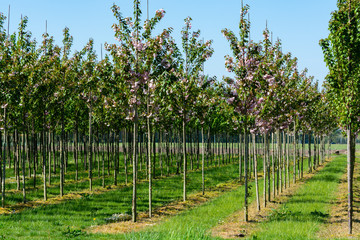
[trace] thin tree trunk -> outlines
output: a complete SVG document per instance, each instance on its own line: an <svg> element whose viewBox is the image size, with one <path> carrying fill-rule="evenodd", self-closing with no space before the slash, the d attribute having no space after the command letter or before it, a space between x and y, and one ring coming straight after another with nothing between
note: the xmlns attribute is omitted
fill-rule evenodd
<svg viewBox="0 0 360 240"><path fill-rule="evenodd" d="M248 169L249 151L249 144L247 132L247 131L246 127L244 130L245 148L245 154L244 165L245 171L244 178L245 184L244 182L245 187L244 204L244 218L245 222L248 222Z"/></svg>
<svg viewBox="0 0 360 240"><path fill-rule="evenodd" d="M259 212L260 210L260 203L259 188L258 184L257 167L257 162L256 145L256 136L257 135L253 134L253 143L254 157L253 155L254 161L254 175L255 179L256 193L257 209Z"/></svg>
<svg viewBox="0 0 360 240"><path fill-rule="evenodd" d="M263 172L264 176L263 177L264 181L263 192L264 208L266 208L267 202L267 188L266 190L267 184L267 164L267 150L266 152L267 146L267 134L264 134L263 145L263 154L262 152L263 160Z"/></svg>
<svg viewBox="0 0 360 240"><path fill-rule="evenodd" d="M204 157L205 153L204 144L204 132L203 125L201 125L201 131L202 147L202 195L206 194L205 193L205 183L204 168L205 162Z"/></svg>
<svg viewBox="0 0 360 240"><path fill-rule="evenodd" d="M26 147L25 143L26 137L24 133L23 132L22 139L23 150L22 153L22 178L23 196L23 203L26 203L26 178L25 180L26 172L26 154Z"/></svg>
<svg viewBox="0 0 360 240"><path fill-rule="evenodd" d="M275 172L275 148L274 137L274 133L271 134L272 139L271 144L272 142L271 160L272 158L272 178L273 194L273 200L275 197L276 192L275 177L276 179Z"/></svg>
<svg viewBox="0 0 360 240"><path fill-rule="evenodd" d="M296 149L297 151L296 136L297 132L296 128L296 124L294 121L294 138L293 142L294 148L293 165L293 182L295 185L296 181Z"/></svg>
<svg viewBox="0 0 360 240"><path fill-rule="evenodd" d="M149 191L149 218L153 217L152 216L152 171L151 156L151 152L150 148L151 144L151 133L150 124L150 120L151 119L147 118L147 136L148 146L147 150L148 150L147 154L148 160L147 158L148 164L148 171L149 187L148 185ZM149 104L148 106L148 112L149 110ZM155 159L155 155L154 153L154 157ZM154 134L155 136L155 131ZM155 166L154 167L155 169Z"/></svg>
<svg viewBox="0 0 360 240"><path fill-rule="evenodd" d="M308 135L308 162L309 172L312 172L312 168L311 153L311 132L309 132Z"/></svg>
<svg viewBox="0 0 360 240"><path fill-rule="evenodd" d="M89 154L89 170L88 174L89 180L89 187L90 193L92 190L92 161L93 157L92 140L93 136L92 135L92 100L90 100L89 116L89 144L88 148ZM92 98L91 92L90 94L90 99Z"/></svg>
<svg viewBox="0 0 360 240"><path fill-rule="evenodd" d="M60 149L60 195L62 198L64 191L63 193L64 175L64 113L62 109L61 124L61 132Z"/></svg>
<svg viewBox="0 0 360 240"><path fill-rule="evenodd" d="M353 174L355 155L355 149L354 138L352 130L352 126L350 123L347 128L347 170L348 190L348 220L349 234L352 234L353 216Z"/></svg>
<svg viewBox="0 0 360 240"><path fill-rule="evenodd" d="M5 106L4 111L4 137L3 146L4 144L3 153L2 165L1 184L2 202L2 206L4 209L5 205L5 188L6 172L6 148L8 144L9 146L7 134L7 109ZM9 151L7 154L9 155L10 153Z"/></svg>
<svg viewBox="0 0 360 240"><path fill-rule="evenodd" d="M242 155L241 146L242 148L241 144L242 138L241 134L239 134L239 142L238 147L239 167L239 181L241 181L242 175Z"/></svg>
<svg viewBox="0 0 360 240"><path fill-rule="evenodd" d="M135 117L133 133L133 179L133 187L132 206L132 221L135 222L137 221L137 175L137 145L138 131L138 117L137 108L135 105Z"/></svg>
<svg viewBox="0 0 360 240"><path fill-rule="evenodd" d="M187 183L186 179L187 167L186 150L186 122L185 117L184 115L182 122L183 127L182 131L183 143L183 165L184 163L183 168L183 201L186 201L187 198L186 193L186 183Z"/></svg>

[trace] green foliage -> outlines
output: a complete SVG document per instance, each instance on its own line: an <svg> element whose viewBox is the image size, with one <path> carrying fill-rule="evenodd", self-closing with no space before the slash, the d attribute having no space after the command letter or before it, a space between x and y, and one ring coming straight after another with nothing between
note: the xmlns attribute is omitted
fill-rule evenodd
<svg viewBox="0 0 360 240"><path fill-rule="evenodd" d="M331 13L331 19L329 23L329 35L327 38L320 40L320 44L323 50L325 62L329 69L329 73L326 78L327 84L327 90L333 103L332 106L337 110L340 126L345 127L351 122L356 129L359 127L354 125L358 121L357 117L360 116L359 107L360 100L358 96L360 92L360 82L359 78L360 70L360 33L359 29L360 23L360 1L348 1L339 0L337 5L339 9Z"/></svg>
<svg viewBox="0 0 360 240"><path fill-rule="evenodd" d="M66 230L62 232L63 236L67 237L65 238L67 239L71 239L76 238L80 236L86 235L87 234L80 229L73 229L69 227L68 226Z"/></svg>

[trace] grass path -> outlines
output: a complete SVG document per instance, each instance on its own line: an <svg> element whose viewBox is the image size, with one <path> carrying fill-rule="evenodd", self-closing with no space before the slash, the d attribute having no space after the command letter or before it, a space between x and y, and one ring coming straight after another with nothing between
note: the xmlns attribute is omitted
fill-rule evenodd
<svg viewBox="0 0 360 240"><path fill-rule="evenodd" d="M336 194L336 199L333 203L331 209L330 219L328 220L326 225L322 227L318 233L318 237L322 239L346 239L353 238L360 239L360 180L360 167L359 163L355 162L354 177L354 197L353 208L354 206L353 215L353 235L348 234L348 205L347 200L348 192L347 177L347 173L344 173L342 177L341 182L338 187ZM356 157L360 157L358 153Z"/></svg>
<svg viewBox="0 0 360 240"><path fill-rule="evenodd" d="M306 182L280 209L275 211L269 216L267 221L260 224L258 230L252 236L253 239L300 239L317 239L316 234L324 223L328 220L331 207L331 205L336 198L336 191L342 176L346 170L346 155L335 156L333 161L329 163L313 177Z"/></svg>
<svg viewBox="0 0 360 240"><path fill-rule="evenodd" d="M234 212L243 208L244 190L244 185L235 190L224 194L217 198L198 207L170 218L160 224L147 229L147 231L132 233L121 236L125 239L164 239L168 240L177 239L215 239L210 236L210 229L226 218L228 216ZM252 186L252 193L249 200L250 203L255 200L254 185L253 181L250 185ZM258 184L262 187L263 180L261 179Z"/></svg>

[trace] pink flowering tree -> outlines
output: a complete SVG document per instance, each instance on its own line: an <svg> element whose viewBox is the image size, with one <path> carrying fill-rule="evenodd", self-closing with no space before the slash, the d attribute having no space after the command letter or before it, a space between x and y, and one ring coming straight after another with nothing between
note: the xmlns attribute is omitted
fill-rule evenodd
<svg viewBox="0 0 360 240"><path fill-rule="evenodd" d="M249 150L248 134L250 133L250 129L254 122L253 115L259 101L260 96L258 91L261 86L261 79L259 75L259 67L262 56L261 55L261 46L249 41L250 23L246 18L249 7L247 5L242 8L239 29L240 31L238 39L231 30L225 29L221 31L229 42L233 57L226 55L225 58L225 66L227 70L235 75L234 79L227 76L224 80L228 83L228 97L227 101L233 108L237 115L237 122L241 123L243 131L245 135L245 187L245 202L244 206L245 212L245 221L248 221L248 164L249 158L248 154Z"/></svg>
<svg viewBox="0 0 360 240"><path fill-rule="evenodd" d="M182 30L182 43L183 55L177 47L176 53L178 65L174 73L176 79L169 90L170 95L172 98L170 108L181 118L182 132L182 138L183 146L182 144L183 164L183 201L186 201L187 164L186 147L186 124L194 117L195 113L191 106L196 104L196 99L198 95L198 86L201 72L203 69L204 63L213 55L213 50L211 46L212 42L211 40L205 42L200 39L200 30L192 32L191 18L187 17L185 20L185 25Z"/></svg>
<svg viewBox="0 0 360 240"><path fill-rule="evenodd" d="M133 163L133 188L132 211L133 221L136 222L136 183L137 161L137 142L139 117L144 116L151 118L154 107L151 100L153 91L157 75L157 69L160 67L167 69L171 66L169 60L172 53L168 43L170 38L171 29L165 29L158 36L153 36L152 33L156 25L164 17L165 11L161 9L157 11L154 17L144 22L143 26L141 26L141 13L139 0L134 0L134 19L130 18L123 18L121 14L119 6L113 5L112 10L118 22L112 26L115 32L115 39L120 43L116 44L106 44L105 46L110 52L114 60L115 67L115 71L119 71L122 80L126 82L129 95L127 96L129 109L127 119L131 120L134 124ZM151 175L149 177L149 216L151 216L152 208L152 190ZM148 154L149 169L149 173L151 173L150 154ZM148 120L148 141L150 138L150 125Z"/></svg>
<svg viewBox="0 0 360 240"><path fill-rule="evenodd" d="M0 102L3 113L1 120L2 124L2 130L4 130L5 139L4 144L6 145L8 131L13 127L10 126L22 126L24 131L27 131L29 113L33 107L29 103L29 97L27 90L28 88L29 78L33 70L38 55L36 52L36 43L32 38L31 32L27 31L27 16L21 19L18 33L8 36L1 46L1 57L4 68L2 68L0 72L1 92ZM6 161L2 161L2 205L4 205L5 197L5 167ZM25 180L23 180L23 200L26 201L25 190ZM6 151L4 148L2 159L6 159ZM4 31L0 36L5 38ZM23 164L23 178L25 169ZM0 18L2 23L5 18Z"/></svg>

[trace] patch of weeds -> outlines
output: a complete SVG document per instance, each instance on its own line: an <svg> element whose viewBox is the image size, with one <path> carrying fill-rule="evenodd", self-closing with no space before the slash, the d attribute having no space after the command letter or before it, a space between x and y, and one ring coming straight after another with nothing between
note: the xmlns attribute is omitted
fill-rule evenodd
<svg viewBox="0 0 360 240"><path fill-rule="evenodd" d="M66 238L70 239L71 238L75 238L86 234L86 233L79 229L72 229L68 226L66 230L62 232L62 236L63 234Z"/></svg>
<svg viewBox="0 0 360 240"><path fill-rule="evenodd" d="M319 211L315 210L316 211L311 212L311 215L321 218L326 218L330 216L329 214L323 213Z"/></svg>
<svg viewBox="0 0 360 240"><path fill-rule="evenodd" d="M5 239L6 239L5 235L0 235L0 240Z"/></svg>
<svg viewBox="0 0 360 240"><path fill-rule="evenodd" d="M88 200L89 200L93 198L93 194L90 194L87 193L83 194L83 199Z"/></svg>
<svg viewBox="0 0 360 240"><path fill-rule="evenodd" d="M291 216L295 214L290 210L288 209L286 205L284 205L281 209L277 210L278 209L273 209L268 218L271 221L284 220Z"/></svg>
<svg viewBox="0 0 360 240"><path fill-rule="evenodd" d="M58 221L54 221L53 224L55 226L62 226L63 225L62 222Z"/></svg>
<svg viewBox="0 0 360 240"><path fill-rule="evenodd" d="M110 217L109 218L105 218L106 223L111 223L123 221L128 221L132 219L132 216L126 213L122 213L118 214L114 214Z"/></svg>

